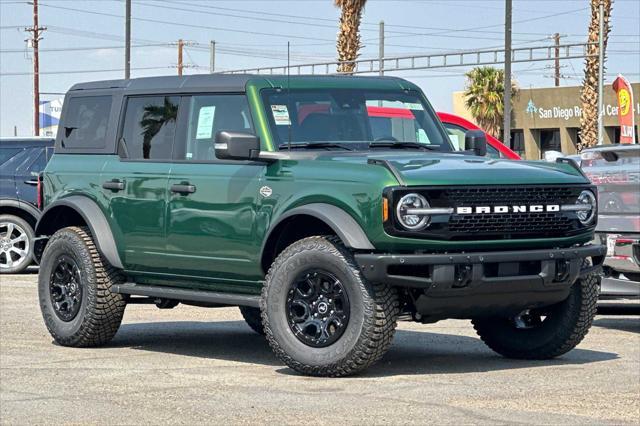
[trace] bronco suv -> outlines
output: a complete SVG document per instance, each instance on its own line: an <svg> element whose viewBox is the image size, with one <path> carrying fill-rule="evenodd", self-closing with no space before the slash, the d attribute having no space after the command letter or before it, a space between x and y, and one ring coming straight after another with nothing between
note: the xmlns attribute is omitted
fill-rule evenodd
<svg viewBox="0 0 640 426"><path fill-rule="evenodd" d="M199 75L76 84L67 94L53 157L43 174L44 212L38 224L39 300L46 326L58 344L77 347L107 344L117 332L127 303L152 303L167 309L182 303L206 307L238 306L250 327L264 335L280 360L301 373L320 376L341 376L359 372L381 358L389 347L398 319L428 323L447 318L471 319L480 337L496 352L512 358L543 359L559 356L575 347L588 332L595 312L604 247L591 244L597 217L596 191L574 163L513 162L486 158L485 134L475 131L467 133L464 153L454 152L445 130L419 88L399 78L292 76ZM370 106L405 110L398 117L370 120Z"/></svg>

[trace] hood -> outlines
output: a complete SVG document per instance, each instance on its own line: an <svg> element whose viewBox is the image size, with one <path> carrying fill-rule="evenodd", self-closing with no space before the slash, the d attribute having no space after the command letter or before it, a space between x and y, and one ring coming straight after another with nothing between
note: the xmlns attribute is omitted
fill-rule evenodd
<svg viewBox="0 0 640 426"><path fill-rule="evenodd" d="M361 152L339 154L333 153L327 156L321 155L316 159L330 161L356 163L366 163L370 160L385 160L390 166L397 177L402 179L404 184L408 186L431 185L482 185L511 184L515 185L530 184L571 184L590 183L579 170L567 163L552 163L541 161L522 161L500 160L476 157L460 154L413 152L400 154L394 153L374 153ZM370 164L371 167L381 167L380 165Z"/></svg>

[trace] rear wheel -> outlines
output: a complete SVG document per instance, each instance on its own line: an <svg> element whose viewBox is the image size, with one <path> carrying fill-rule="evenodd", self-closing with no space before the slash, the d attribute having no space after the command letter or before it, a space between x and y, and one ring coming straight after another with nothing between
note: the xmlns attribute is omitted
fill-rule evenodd
<svg viewBox="0 0 640 426"><path fill-rule="evenodd" d="M311 237L293 243L278 256L267 275L261 299L262 318L267 339L278 358L290 367L302 373L317 376L346 376L365 369L380 359L391 345L399 310L396 289L385 285L374 285L366 281L359 271L351 253L335 237Z"/></svg>
<svg viewBox="0 0 640 426"><path fill-rule="evenodd" d="M595 315L599 291L600 277L595 274L590 274L581 278L573 284L568 298L557 304L544 308L527 310L512 318L490 318L476 319L472 321L473 325L481 339L494 351L508 358L527 359L550 359L561 355L576 347L588 333Z"/></svg>
<svg viewBox="0 0 640 426"><path fill-rule="evenodd" d="M19 217L11 215L0 215L0 273L6 274L19 273L25 270L32 263L34 231L26 221Z"/></svg>
<svg viewBox="0 0 640 426"><path fill-rule="evenodd" d="M122 295L111 292L111 287L120 280L118 271L107 263L98 251L87 228L69 227L57 231L51 238L45 248L41 262L38 280L39 301L45 325L55 341L61 345L77 347L98 346L109 342L116 333L120 325L126 305Z"/></svg>

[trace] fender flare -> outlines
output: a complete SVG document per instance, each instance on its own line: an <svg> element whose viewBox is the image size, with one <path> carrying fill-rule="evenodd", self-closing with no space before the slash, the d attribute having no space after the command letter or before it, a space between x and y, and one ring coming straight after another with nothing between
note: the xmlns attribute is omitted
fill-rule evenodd
<svg viewBox="0 0 640 426"><path fill-rule="evenodd" d="M117 246L108 222L104 214L96 202L87 197L75 195L58 200L46 207L36 225L36 236L41 236L44 226L48 225L53 216L52 212L55 208L64 206L73 209L82 217L89 227L92 235L99 251L111 265L119 269L123 269L123 264L118 253Z"/></svg>
<svg viewBox="0 0 640 426"><path fill-rule="evenodd" d="M32 216L37 222L41 216L41 212L36 207L29 203L18 199L0 199L0 207L12 207L17 208L26 212Z"/></svg>
<svg viewBox="0 0 640 426"><path fill-rule="evenodd" d="M362 228L352 216L344 210L331 204L321 203L311 203L291 209L282 214L269 228L265 236L261 251L261 258L264 253L265 246L273 231L284 221L292 216L301 215L306 215L314 217L324 222L334 231L347 247L359 250L374 250L375 248L371 243Z"/></svg>

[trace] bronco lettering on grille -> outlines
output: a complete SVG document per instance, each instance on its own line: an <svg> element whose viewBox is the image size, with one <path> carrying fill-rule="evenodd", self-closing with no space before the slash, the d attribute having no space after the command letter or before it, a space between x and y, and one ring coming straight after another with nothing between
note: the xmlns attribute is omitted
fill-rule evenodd
<svg viewBox="0 0 640 426"><path fill-rule="evenodd" d="M502 213L507 213L550 212L560 212L560 205L554 204L550 204L548 205L521 205L499 206L481 206L469 207L465 206L456 208L456 213L460 215L473 214Z"/></svg>

